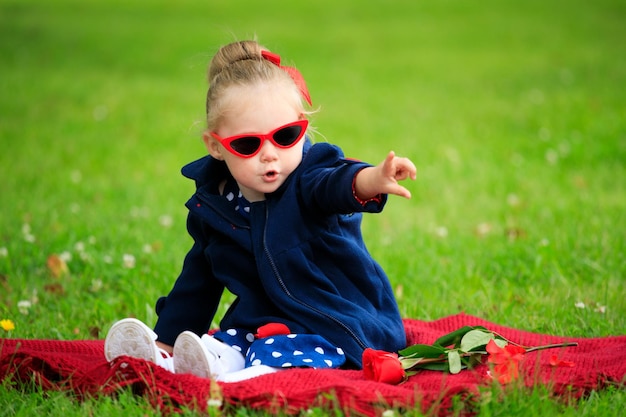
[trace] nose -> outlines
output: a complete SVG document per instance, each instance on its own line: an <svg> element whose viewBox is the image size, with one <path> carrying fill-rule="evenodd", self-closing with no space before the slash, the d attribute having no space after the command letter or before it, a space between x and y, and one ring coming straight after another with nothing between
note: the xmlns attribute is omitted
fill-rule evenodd
<svg viewBox="0 0 626 417"><path fill-rule="evenodd" d="M276 146L269 140L265 140L260 150L259 154L261 161L266 162L273 161L278 158L278 150Z"/></svg>

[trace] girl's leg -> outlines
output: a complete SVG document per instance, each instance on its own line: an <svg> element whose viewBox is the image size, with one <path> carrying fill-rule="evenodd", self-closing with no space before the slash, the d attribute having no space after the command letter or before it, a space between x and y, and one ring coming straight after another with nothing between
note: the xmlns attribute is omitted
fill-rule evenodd
<svg viewBox="0 0 626 417"><path fill-rule="evenodd" d="M271 367L264 365L256 365L238 371L227 373L221 376L216 380L226 382L237 382L263 375L276 372L283 370L282 368L277 368Z"/></svg>

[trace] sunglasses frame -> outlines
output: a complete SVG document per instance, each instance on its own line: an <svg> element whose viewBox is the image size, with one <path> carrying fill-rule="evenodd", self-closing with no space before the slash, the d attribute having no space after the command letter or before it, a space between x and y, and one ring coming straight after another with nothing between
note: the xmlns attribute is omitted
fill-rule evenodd
<svg viewBox="0 0 626 417"><path fill-rule="evenodd" d="M282 149L286 149L295 146L305 134L308 127L308 119L299 119L299 120L282 125L266 134L254 133L243 134L222 138L214 132L210 132L211 136L219 141L230 153L243 158L250 158L258 154L266 140L268 140L275 146ZM274 138L275 134L284 129L293 126L299 126L302 130L295 140L290 145L282 145L276 142ZM252 154L243 154L239 152L232 147L232 143L237 140L244 138L255 138L260 140L258 148Z"/></svg>

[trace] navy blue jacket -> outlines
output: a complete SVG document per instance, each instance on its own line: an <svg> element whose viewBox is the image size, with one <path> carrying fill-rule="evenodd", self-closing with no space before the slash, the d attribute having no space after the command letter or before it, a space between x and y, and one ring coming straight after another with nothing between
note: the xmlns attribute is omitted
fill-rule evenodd
<svg viewBox="0 0 626 417"><path fill-rule="evenodd" d="M254 331L262 325L272 322L285 323L293 333L318 334L344 350L349 365L360 367L362 351L368 347L389 351L396 351L406 346L405 332L391 286L385 273L369 254L363 241L360 228L362 212L380 212L386 201L386 195L364 203L358 201L353 194L353 181L358 171L369 165L364 163L345 159L340 148L321 142L307 150L300 165L277 191L266 195L266 200L252 203L249 221L243 218L224 197L219 195L219 187L230 175L224 163L207 156L184 167L183 174L196 182L197 191L188 202L188 230L195 242L185 259L182 271L169 295L158 300L156 309L159 317L155 329L160 341L172 345L178 334L187 329L201 335L209 329L224 289L228 289L237 297L220 322L220 329L236 328Z"/></svg>

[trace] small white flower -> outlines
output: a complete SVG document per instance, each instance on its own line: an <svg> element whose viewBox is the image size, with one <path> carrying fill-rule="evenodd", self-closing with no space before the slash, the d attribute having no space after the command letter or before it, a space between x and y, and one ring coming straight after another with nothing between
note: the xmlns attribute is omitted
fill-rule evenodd
<svg viewBox="0 0 626 417"><path fill-rule="evenodd" d="M65 251L60 254L59 253L59 258L63 261L67 263L71 261L72 259L72 255L69 251Z"/></svg>
<svg viewBox="0 0 626 417"><path fill-rule="evenodd" d="M594 311L599 313L602 314L606 313L606 311L607 307L599 304L599 302L594 310Z"/></svg>
<svg viewBox="0 0 626 417"><path fill-rule="evenodd" d="M0 257L7 257L8 255L8 249L5 247L0 247Z"/></svg>
<svg viewBox="0 0 626 417"><path fill-rule="evenodd" d="M490 224L486 222L481 222L483 223L479 223L476 227L476 234L479 236L485 236L491 232L492 228L491 224Z"/></svg>
<svg viewBox="0 0 626 417"><path fill-rule="evenodd" d="M20 313L24 315L28 315L29 314L29 310L32 306L32 305L31 301L27 300L20 300L17 304L18 309Z"/></svg>
<svg viewBox="0 0 626 417"><path fill-rule="evenodd" d="M104 255L103 258L103 262L107 264L111 264L113 263L113 259L112 256L108 255Z"/></svg>
<svg viewBox="0 0 626 417"><path fill-rule="evenodd" d="M22 226L22 233L23 237L26 242L31 243L35 242L35 237L31 232L31 228L30 224L26 223L25 222Z"/></svg>
<svg viewBox="0 0 626 417"><path fill-rule="evenodd" d="M507 204L512 207L516 207L520 205L521 201L519 196L515 194L509 194L507 197Z"/></svg>
<svg viewBox="0 0 626 417"><path fill-rule="evenodd" d="M79 256L82 261L88 263L92 261L92 256L86 252L79 252Z"/></svg>
<svg viewBox="0 0 626 417"><path fill-rule="evenodd" d="M80 241L74 245L75 250L80 253L85 251L85 246L84 242Z"/></svg>
<svg viewBox="0 0 626 417"><path fill-rule="evenodd" d="M161 226L168 228L172 226L173 224L173 218L169 215L163 215L159 217L159 222Z"/></svg>
<svg viewBox="0 0 626 417"><path fill-rule="evenodd" d="M207 406L211 408L220 408L223 404L223 400L218 398L209 398L207 401Z"/></svg>
<svg viewBox="0 0 626 417"><path fill-rule="evenodd" d="M152 245L148 244L144 244L143 247L143 252L147 254L152 253L153 251Z"/></svg>
<svg viewBox="0 0 626 417"><path fill-rule="evenodd" d="M440 237L441 238L446 238L448 235L448 229L444 226L438 226L437 228L436 226L435 232L436 236Z"/></svg>
<svg viewBox="0 0 626 417"><path fill-rule="evenodd" d="M93 280L92 280L90 288L91 292L97 292L101 290L103 286L103 283L101 279L95 279Z"/></svg>
<svg viewBox="0 0 626 417"><path fill-rule="evenodd" d="M548 149L545 154L545 158L548 163L552 165L556 164L557 163L559 159L559 155L556 151L552 149Z"/></svg>
<svg viewBox="0 0 626 417"><path fill-rule="evenodd" d="M575 307L581 309L585 309L586 306L585 305L583 302L580 301L575 303Z"/></svg>
<svg viewBox="0 0 626 417"><path fill-rule="evenodd" d="M134 268L136 264L136 260L134 256L130 254L124 254L123 257L123 266L130 269Z"/></svg>

